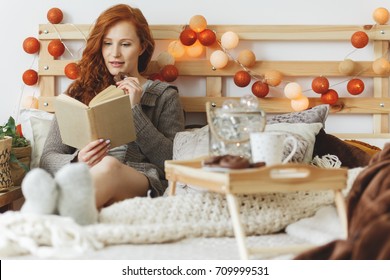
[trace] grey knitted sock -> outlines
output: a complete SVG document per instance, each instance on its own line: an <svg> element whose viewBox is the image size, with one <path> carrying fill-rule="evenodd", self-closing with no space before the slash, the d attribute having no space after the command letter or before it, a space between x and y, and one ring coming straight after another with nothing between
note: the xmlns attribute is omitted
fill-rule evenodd
<svg viewBox="0 0 390 280"><path fill-rule="evenodd" d="M27 213L42 214L54 214L56 210L57 201L58 197L58 191L55 180L48 172L44 170L39 168L35 168L28 172L22 182L22 190L25 200L24 204L21 208L21 212Z"/></svg>
<svg viewBox="0 0 390 280"><path fill-rule="evenodd" d="M67 216L73 218L79 225L86 225L96 223L98 218L98 211L96 207L95 194L89 169L87 165L83 163L73 163L65 166L56 173L55 180L58 186L59 190L58 208L60 216Z"/></svg>

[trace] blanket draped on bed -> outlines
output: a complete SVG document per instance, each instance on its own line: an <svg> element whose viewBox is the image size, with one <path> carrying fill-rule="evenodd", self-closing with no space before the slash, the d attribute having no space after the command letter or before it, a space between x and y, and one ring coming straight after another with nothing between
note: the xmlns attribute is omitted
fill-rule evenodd
<svg viewBox="0 0 390 280"><path fill-rule="evenodd" d="M383 150L374 156L365 170L361 172L354 182L351 190L347 198L348 236L347 240L336 240L314 249L303 253L295 258L300 259L390 259L390 158L390 144L386 144Z"/></svg>
<svg viewBox="0 0 390 280"><path fill-rule="evenodd" d="M53 254L53 247L56 251L55 255L65 256L68 252L74 254L75 251L96 250L108 245L119 244L159 243L173 241L189 237L219 237L234 236L227 203L223 195L212 193L200 192L167 197L151 198L138 198L130 199L111 205L100 212L98 225L80 226L68 218L52 215L35 215L9 211L0 216L0 255L9 256L28 253L41 256ZM260 235L278 232L290 224L302 218L313 216L318 209L333 202L333 193L329 191L313 192L276 193L261 195L240 196L242 222L248 235Z"/></svg>

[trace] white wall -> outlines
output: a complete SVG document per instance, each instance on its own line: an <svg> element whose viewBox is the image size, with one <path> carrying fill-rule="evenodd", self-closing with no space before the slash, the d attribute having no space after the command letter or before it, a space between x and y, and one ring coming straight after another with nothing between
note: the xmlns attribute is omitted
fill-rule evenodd
<svg viewBox="0 0 390 280"><path fill-rule="evenodd" d="M90 0L68 0L64 1L44 0L13 0L13 1L0 1L0 25L2 37L0 47L2 58L0 65L0 123L4 123L10 115L17 116L21 97L27 95L39 95L39 90L37 86L30 87L23 84L21 77L23 72L29 68L38 69L36 56L25 53L22 48L23 40L30 36L38 37L38 24L47 22L46 13L51 7L59 7L64 13L64 23L84 23L91 24L103 10L116 3L126 3L140 8L144 13L150 24L187 24L190 18L197 13L205 16L209 24L324 24L328 25L335 24L357 25L374 24L371 13L378 7L385 7L390 10L390 1L364 0L329 0L325 1L313 0L309 1L305 0L275 0L271 1L257 0L164 0L144 0L122 1L106 0L102 1ZM292 50L285 50L283 45L278 53L285 58L294 53L302 57L313 55L317 55L315 47L310 50L301 51L299 47ZM329 130L342 131L349 124L341 125L339 121L330 122ZM372 59L372 53L366 59Z"/></svg>

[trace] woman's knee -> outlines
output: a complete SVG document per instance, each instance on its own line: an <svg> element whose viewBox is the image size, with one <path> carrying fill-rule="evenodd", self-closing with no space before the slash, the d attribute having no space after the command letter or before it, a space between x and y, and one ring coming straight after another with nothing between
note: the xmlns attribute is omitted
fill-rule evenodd
<svg viewBox="0 0 390 280"><path fill-rule="evenodd" d="M114 157L110 156L106 156L95 166L94 171L102 175L115 175L121 168L122 167L122 163Z"/></svg>

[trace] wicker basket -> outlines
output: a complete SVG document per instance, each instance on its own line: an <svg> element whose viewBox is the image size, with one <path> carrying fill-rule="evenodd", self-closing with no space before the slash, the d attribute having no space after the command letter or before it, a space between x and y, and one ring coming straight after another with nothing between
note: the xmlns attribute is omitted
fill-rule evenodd
<svg viewBox="0 0 390 280"><path fill-rule="evenodd" d="M6 136L5 139L1 139L0 142L0 189L4 189L9 188L13 186L13 182L11 177L10 164L9 166L12 142L12 138Z"/></svg>
<svg viewBox="0 0 390 280"><path fill-rule="evenodd" d="M25 147L16 147L12 148L11 152L15 155L16 161L11 160L10 165L11 175L14 186L21 186L22 181L29 170L31 159L31 154L32 150L31 146L27 146Z"/></svg>

